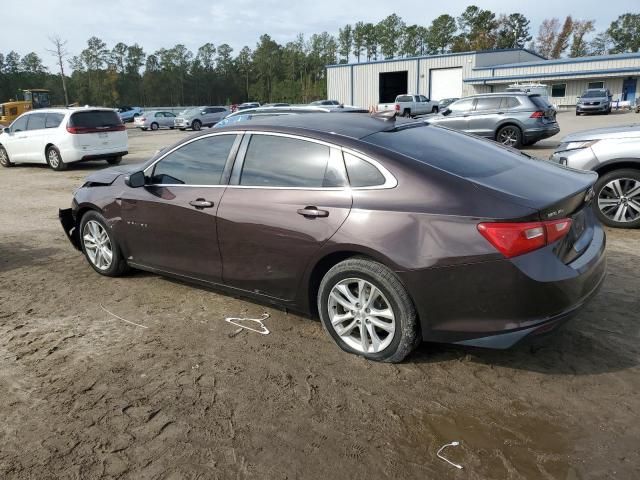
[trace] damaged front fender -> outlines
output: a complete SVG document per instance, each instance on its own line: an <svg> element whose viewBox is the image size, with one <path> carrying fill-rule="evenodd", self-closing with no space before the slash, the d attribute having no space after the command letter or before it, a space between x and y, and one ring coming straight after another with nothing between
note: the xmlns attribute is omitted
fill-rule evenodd
<svg viewBox="0 0 640 480"><path fill-rule="evenodd" d="M72 244L77 250L82 251L80 240L79 230L76 224L72 209L68 208L69 209L59 209L59 218L64 231L67 236L69 240Z"/></svg>

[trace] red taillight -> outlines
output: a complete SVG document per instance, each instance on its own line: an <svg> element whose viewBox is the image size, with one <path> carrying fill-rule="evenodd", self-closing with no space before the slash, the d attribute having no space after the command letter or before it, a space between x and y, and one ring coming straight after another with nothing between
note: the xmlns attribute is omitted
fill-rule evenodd
<svg viewBox="0 0 640 480"><path fill-rule="evenodd" d="M106 132L123 131L127 130L124 124L119 124L114 126L97 128L83 127L67 126L66 130L72 134L78 134L99 133Z"/></svg>
<svg viewBox="0 0 640 480"><path fill-rule="evenodd" d="M400 110L400 106L399 104L395 104L395 110L399 112Z"/></svg>
<svg viewBox="0 0 640 480"><path fill-rule="evenodd" d="M544 112L542 111L536 111L531 114L530 118L543 118L544 116Z"/></svg>
<svg viewBox="0 0 640 480"><path fill-rule="evenodd" d="M541 248L554 242L566 235L570 229L572 220L566 219L541 222L513 223L480 223L477 227L480 233L499 251L506 257L511 258Z"/></svg>

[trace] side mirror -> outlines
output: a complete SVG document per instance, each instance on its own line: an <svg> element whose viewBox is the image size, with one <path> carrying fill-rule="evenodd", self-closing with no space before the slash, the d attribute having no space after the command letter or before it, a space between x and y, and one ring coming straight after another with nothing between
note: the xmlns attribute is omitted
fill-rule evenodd
<svg viewBox="0 0 640 480"><path fill-rule="evenodd" d="M146 182L145 176L143 171L139 171L132 174L125 178L125 184L132 188L136 188L143 187Z"/></svg>
<svg viewBox="0 0 640 480"><path fill-rule="evenodd" d="M7 134L10 134L11 133L11 129L9 127L5 127L4 129L3 127L3 132Z"/></svg>

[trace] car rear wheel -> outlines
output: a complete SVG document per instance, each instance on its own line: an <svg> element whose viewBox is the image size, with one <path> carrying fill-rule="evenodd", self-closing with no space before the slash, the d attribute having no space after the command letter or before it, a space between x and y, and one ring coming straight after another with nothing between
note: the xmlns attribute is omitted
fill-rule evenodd
<svg viewBox="0 0 640 480"><path fill-rule="evenodd" d="M59 150L54 146L50 146L46 151L46 157L48 165L55 171L59 171L66 170L67 164L63 162Z"/></svg>
<svg viewBox="0 0 640 480"><path fill-rule="evenodd" d="M14 166L14 163L11 162L8 154L6 150L3 146L0 146L0 165L7 168L10 167Z"/></svg>
<svg viewBox="0 0 640 480"><path fill-rule="evenodd" d="M150 125L151 130L155 131L159 129L159 127L158 123L154 122Z"/></svg>
<svg viewBox="0 0 640 480"><path fill-rule="evenodd" d="M371 360L387 362L400 362L414 349L418 341L417 314L408 293L394 272L380 263L363 258L355 257L339 263L329 270L322 280L318 293L318 309L323 326L340 348L347 352L363 356Z"/></svg>
<svg viewBox="0 0 640 480"><path fill-rule="evenodd" d="M496 140L503 145L515 148L520 148L522 145L522 133L520 129L516 126L511 125L507 125L499 129L496 136Z"/></svg>
<svg viewBox="0 0 640 480"><path fill-rule="evenodd" d="M116 165L120 164L122 160L122 156L118 156L120 157L115 157L109 158L107 159L107 163L110 165Z"/></svg>
<svg viewBox="0 0 640 480"><path fill-rule="evenodd" d="M621 169L612 171L600 177L595 185L597 201L596 213L601 221L608 226L616 228L640 228L640 170L628 169Z"/></svg>
<svg viewBox="0 0 640 480"><path fill-rule="evenodd" d="M432 113L434 113L434 114L439 112L439 108L436 106L435 105L432 109Z"/></svg>
<svg viewBox="0 0 640 480"><path fill-rule="evenodd" d="M192 127L194 131L200 131L202 126L202 123L198 120L194 120L192 124Z"/></svg>
<svg viewBox="0 0 640 480"><path fill-rule="evenodd" d="M403 117L410 117L411 115L411 110L409 109L405 109L403 112Z"/></svg>
<svg viewBox="0 0 640 480"><path fill-rule="evenodd" d="M120 252L119 248L107 223L103 216L99 213L95 211L89 211L82 217L80 226L82 249L88 261L94 270L102 275L109 276L117 276L121 275L127 271L128 267Z"/></svg>

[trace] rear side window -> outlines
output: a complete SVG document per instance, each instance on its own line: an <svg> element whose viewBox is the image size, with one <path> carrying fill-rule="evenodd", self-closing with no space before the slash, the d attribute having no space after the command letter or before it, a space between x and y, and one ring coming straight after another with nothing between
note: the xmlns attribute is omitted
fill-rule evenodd
<svg viewBox="0 0 640 480"><path fill-rule="evenodd" d="M367 161L345 152L344 153L344 158L351 187L355 188L379 186L384 184L386 180L380 171L372 164Z"/></svg>
<svg viewBox="0 0 640 480"><path fill-rule="evenodd" d="M122 122L119 116L115 111L97 110L91 111L82 111L73 113L70 118L69 123L70 127L94 128L105 127L113 127L121 124Z"/></svg>
<svg viewBox="0 0 640 480"><path fill-rule="evenodd" d="M477 99L475 110L477 111L481 111L496 110L500 108L502 97L482 97Z"/></svg>
<svg viewBox="0 0 640 480"><path fill-rule="evenodd" d="M519 107L520 103L517 98L513 97L503 97L503 100L500 108L507 109Z"/></svg>
<svg viewBox="0 0 640 480"><path fill-rule="evenodd" d="M39 130L45 128L45 122L46 114L42 113L37 113L29 115L28 130Z"/></svg>
<svg viewBox="0 0 640 480"><path fill-rule="evenodd" d="M538 95L532 95L534 96L529 96L530 100L534 103L535 106L541 109L546 109L551 108L551 104L542 97Z"/></svg>
<svg viewBox="0 0 640 480"><path fill-rule="evenodd" d="M399 102L413 102L413 97L409 96L399 96L396 101Z"/></svg>
<svg viewBox="0 0 640 480"><path fill-rule="evenodd" d="M412 158L418 161L464 178L475 179L493 176L516 167L526 158L515 155L506 155L503 147L469 136L461 139L461 134L429 125L416 127L386 132L379 132L364 138L368 142L386 148ZM459 148L452 148L457 144L461 144Z"/></svg>
<svg viewBox="0 0 640 480"><path fill-rule="evenodd" d="M151 184L217 185L221 183L222 176L229 154L237 135L219 135L215 136L202 138L184 145L166 156L155 165L151 178Z"/></svg>
<svg viewBox="0 0 640 480"><path fill-rule="evenodd" d="M330 148L324 145L304 140L285 137L266 135L252 135L244 161L239 185L251 186L276 187L315 188L336 186L336 180L328 170L330 157Z"/></svg>
<svg viewBox="0 0 640 480"><path fill-rule="evenodd" d="M61 123L64 118L64 114L58 113L48 113L46 116L45 124L45 128L57 128Z"/></svg>

